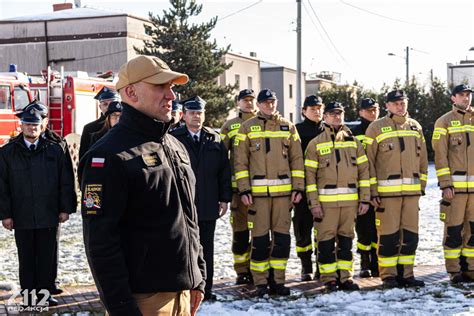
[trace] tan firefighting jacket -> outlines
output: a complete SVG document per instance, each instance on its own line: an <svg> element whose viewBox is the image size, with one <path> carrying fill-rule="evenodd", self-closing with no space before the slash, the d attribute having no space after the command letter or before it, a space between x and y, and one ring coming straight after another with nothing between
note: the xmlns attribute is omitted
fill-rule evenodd
<svg viewBox="0 0 474 316"><path fill-rule="evenodd" d="M220 131L220 136L226 147L230 152L230 159L232 179L232 188L234 192L237 191L237 184L235 180L234 169L234 154L233 145L235 136L236 136L241 125L246 120L256 116L256 112L251 112L247 113L245 112L239 111L238 116L232 119L226 121L223 125Z"/></svg>
<svg viewBox="0 0 474 316"><path fill-rule="evenodd" d="M306 150L305 157L306 191L309 208L317 206L330 207L341 207L357 205L359 201L364 202L370 202L370 196L369 171L368 159L366 155L361 142L353 135L348 127L342 125L337 132L330 125L324 124L324 132L313 139L309 144Z"/></svg>
<svg viewBox="0 0 474 316"><path fill-rule="evenodd" d="M257 116L242 123L234 142L234 168L239 194L250 193L254 196L285 196L290 195L292 191L304 191L304 161L299 136L295 127L291 122L280 116L278 112L270 117L258 112Z"/></svg>
<svg viewBox="0 0 474 316"><path fill-rule="evenodd" d="M427 169L428 165L426 145L421 126L417 121L406 116L400 116L389 113L388 115L370 124L366 132L365 140L367 156L369 160L370 172L371 196L374 197L380 196L381 197L415 195L421 195L425 190L427 178Z"/></svg>
<svg viewBox="0 0 474 316"><path fill-rule="evenodd" d="M467 111L459 109L453 105L453 109L439 118L436 122L432 140L432 145L435 152L435 165L440 187L441 188L453 187L456 192L474 192L474 125L472 125L474 118L473 110Z"/></svg>

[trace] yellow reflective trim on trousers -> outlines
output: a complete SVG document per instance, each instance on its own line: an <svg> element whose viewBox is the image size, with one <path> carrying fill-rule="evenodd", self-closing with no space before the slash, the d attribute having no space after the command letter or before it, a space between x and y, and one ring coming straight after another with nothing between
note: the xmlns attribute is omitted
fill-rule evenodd
<svg viewBox="0 0 474 316"><path fill-rule="evenodd" d="M302 247L296 246L296 252L298 253L312 251L313 249L312 245L311 244L305 247Z"/></svg>
<svg viewBox="0 0 474 316"><path fill-rule="evenodd" d="M304 171L302 170L292 170L291 172L291 176L294 177L304 178L305 176Z"/></svg>
<svg viewBox="0 0 474 316"><path fill-rule="evenodd" d="M335 261L334 263L326 264L321 264L320 262L319 266L320 272L321 274L326 273L326 274L336 272L337 270L337 264Z"/></svg>
<svg viewBox="0 0 474 316"><path fill-rule="evenodd" d="M415 255L410 255L406 256L399 256L398 259L398 264L407 265L413 265L415 260Z"/></svg>
<svg viewBox="0 0 474 316"><path fill-rule="evenodd" d="M371 185L376 184L377 184L377 178L375 177L373 177L369 179L369 181Z"/></svg>
<svg viewBox="0 0 474 316"><path fill-rule="evenodd" d="M441 176L446 175L450 175L451 173L449 166L448 168L444 168L438 169L436 170L436 174L438 177Z"/></svg>
<svg viewBox="0 0 474 316"><path fill-rule="evenodd" d="M422 174L424 173L420 174L420 180L423 181L427 181L427 174Z"/></svg>
<svg viewBox="0 0 474 316"><path fill-rule="evenodd" d="M251 260L250 263L250 270L251 270L259 272L264 272L270 269L270 265L268 261L262 262L256 262Z"/></svg>
<svg viewBox="0 0 474 316"><path fill-rule="evenodd" d="M306 192L309 193L317 191L317 185L315 184L310 184L312 185L307 185L306 188Z"/></svg>
<svg viewBox="0 0 474 316"><path fill-rule="evenodd" d="M444 128L438 128L440 127L436 128L435 127L434 132L437 132L442 135L446 135L448 132L448 130Z"/></svg>
<svg viewBox="0 0 474 316"><path fill-rule="evenodd" d="M371 249L371 245L365 245L359 242L357 242L357 248L360 250L366 251L370 251Z"/></svg>
<svg viewBox="0 0 474 316"><path fill-rule="evenodd" d="M246 135L250 138L248 139L263 138L289 138L291 135L292 134L288 131L265 131L261 132L250 132Z"/></svg>
<svg viewBox="0 0 474 316"><path fill-rule="evenodd" d="M376 242L372 242L371 245L371 246L373 249L377 249L378 247Z"/></svg>
<svg viewBox="0 0 474 316"><path fill-rule="evenodd" d="M356 162L357 164L358 165L368 161L368 157L365 155L358 157Z"/></svg>
<svg viewBox="0 0 474 316"><path fill-rule="evenodd" d="M444 249L444 258L447 259L458 259L461 255L461 249Z"/></svg>
<svg viewBox="0 0 474 316"><path fill-rule="evenodd" d="M374 139L369 137L365 136L364 140L364 144L367 145L372 145L374 141Z"/></svg>
<svg viewBox="0 0 474 316"><path fill-rule="evenodd" d="M420 133L416 131L402 130L397 130L399 131L394 131L381 134L376 137L377 144L384 140L389 138L408 137L412 137L421 138L421 137Z"/></svg>
<svg viewBox="0 0 474 316"><path fill-rule="evenodd" d="M351 201L358 200L359 198L358 193L355 193L351 194L346 194L326 195L319 195L319 200L322 202L330 202L347 201Z"/></svg>
<svg viewBox="0 0 474 316"><path fill-rule="evenodd" d="M285 270L287 265L287 260L285 259L280 259L276 260L274 259L270 259L270 267L274 269L281 270Z"/></svg>
<svg viewBox="0 0 474 316"><path fill-rule="evenodd" d="M236 172L235 175L235 179L237 180L245 178L248 178L249 176L249 171L247 170L243 170L245 171Z"/></svg>
<svg viewBox="0 0 474 316"><path fill-rule="evenodd" d="M403 185L385 186L380 186L380 184L377 188L377 191L381 193L389 193L407 191L420 191L421 189L421 184L401 184Z"/></svg>
<svg viewBox="0 0 474 316"><path fill-rule="evenodd" d="M318 161L307 159L305 159L305 163L304 163L306 167L313 167L311 168L317 169L319 164Z"/></svg>
<svg viewBox="0 0 474 316"><path fill-rule="evenodd" d="M337 269L339 270L343 270L352 271L352 267L353 263L352 261L338 260L337 263Z"/></svg>
<svg viewBox="0 0 474 316"><path fill-rule="evenodd" d="M398 261L398 257L378 257L379 266L384 267L391 267L396 266Z"/></svg>
<svg viewBox="0 0 474 316"><path fill-rule="evenodd" d="M234 263L245 263L249 261L250 259L250 253L248 252L241 255L234 254Z"/></svg>
<svg viewBox="0 0 474 316"><path fill-rule="evenodd" d="M463 248L461 254L462 256L467 257L474 257L474 248Z"/></svg>
<svg viewBox="0 0 474 316"><path fill-rule="evenodd" d="M368 180L359 180L359 187L370 187L370 181Z"/></svg>

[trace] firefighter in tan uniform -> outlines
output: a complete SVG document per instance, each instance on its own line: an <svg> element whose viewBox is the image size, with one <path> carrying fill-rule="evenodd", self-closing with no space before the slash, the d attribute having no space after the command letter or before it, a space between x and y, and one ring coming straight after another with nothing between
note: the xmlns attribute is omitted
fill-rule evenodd
<svg viewBox="0 0 474 316"><path fill-rule="evenodd" d="M234 268L237 274L236 284L249 284L252 280L250 270L250 251L249 232L247 224L247 215L248 207L243 204L237 190L237 185L234 174L234 152L233 147L234 139L242 123L248 119L255 117L256 114L254 101L255 97L254 91L250 89L245 89L239 92L237 104L239 109L238 116L225 122L220 131L221 139L230 151L230 160L232 171L232 187L234 191L231 204L231 213L230 218L233 234L232 250L234 259Z"/></svg>
<svg viewBox="0 0 474 316"><path fill-rule="evenodd" d="M453 89L451 99L453 103L452 111L445 114L436 121L432 141L433 148L435 152L435 161L436 171L443 197L441 204L441 219L445 224L443 244L446 268L452 283L457 283L474 280L474 143L474 128L473 124L474 114L471 106L472 96L472 89L466 85L458 85Z"/></svg>
<svg viewBox="0 0 474 316"><path fill-rule="evenodd" d="M359 286L352 281L352 268L353 264L352 243L356 216L365 214L369 208L370 198L369 169L368 160L363 147L361 143L344 124L344 107L338 102L331 102L324 108L324 117L325 127L324 132L313 139L308 145L305 156L306 191L309 207L313 215L317 232L318 248L318 260L320 272L320 279L325 285L327 291L334 291L338 289L345 290L358 290Z"/></svg>
<svg viewBox="0 0 474 316"><path fill-rule="evenodd" d="M410 118L407 111L408 100L403 91L399 90L388 92L386 106L388 112L386 116L370 124L366 132L365 138L366 150L369 161L372 205L376 208L376 223L378 238L378 252L380 277L383 281L383 287L388 289L400 286L411 287L424 286L424 282L414 278L413 268L418 241L418 224L419 200L426 186L428 165L426 145L421 126L418 122Z"/></svg>
<svg viewBox="0 0 474 316"><path fill-rule="evenodd" d="M291 290L284 286L285 278L285 272L290 250L290 228L292 203L299 203L304 189L304 164L300 141L296 128L292 123L280 116L276 109L277 103L275 92L265 88L258 94L257 103L259 111L256 117L243 122L234 143L234 155L235 175L242 202L249 207L248 212L248 226L251 233L252 248L250 262L250 268L257 291L257 295L261 297L266 294L289 295Z"/></svg>

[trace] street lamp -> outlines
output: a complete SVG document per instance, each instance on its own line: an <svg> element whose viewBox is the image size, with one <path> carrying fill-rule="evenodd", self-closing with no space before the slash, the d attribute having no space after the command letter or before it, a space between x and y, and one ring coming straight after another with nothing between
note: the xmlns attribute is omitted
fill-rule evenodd
<svg viewBox="0 0 474 316"><path fill-rule="evenodd" d="M391 53L388 53L388 56L394 56L399 57L405 59L406 65L406 84L408 87L409 81L409 52L410 48L407 46L405 50L406 54L406 56L405 57L399 56L395 54Z"/></svg>

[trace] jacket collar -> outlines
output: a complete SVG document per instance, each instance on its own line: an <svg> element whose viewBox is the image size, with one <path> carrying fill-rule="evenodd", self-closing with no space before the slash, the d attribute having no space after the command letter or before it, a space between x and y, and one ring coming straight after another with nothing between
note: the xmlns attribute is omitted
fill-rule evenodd
<svg viewBox="0 0 474 316"><path fill-rule="evenodd" d="M168 130L174 123L173 119L169 122L166 123L155 120L144 114L126 103L122 102L123 110L120 120L118 124L137 132L154 138L159 141L165 136Z"/></svg>
<svg viewBox="0 0 474 316"><path fill-rule="evenodd" d="M409 117L408 111L404 116L396 115L398 114L388 113L387 116L388 117L393 120L396 124L404 124L406 122Z"/></svg>
<svg viewBox="0 0 474 316"><path fill-rule="evenodd" d="M255 111L249 112L242 112L240 109L238 114L239 118L240 118L244 120L244 121L249 119L255 116L256 116L256 112Z"/></svg>
<svg viewBox="0 0 474 316"><path fill-rule="evenodd" d="M263 120L270 120L277 121L280 117L280 115L278 111L276 112L272 115L267 115L263 113L260 111L258 111L257 114L258 118L262 119Z"/></svg>
<svg viewBox="0 0 474 316"><path fill-rule="evenodd" d="M472 107L471 107L467 110L459 108L456 104L453 104L452 110L454 113L458 113L462 115L464 115L468 113L472 114L473 112Z"/></svg>
<svg viewBox="0 0 474 316"><path fill-rule="evenodd" d="M313 121L305 117L304 122L303 120L303 124L313 127L317 129L320 129L323 125L323 121L321 120L318 122Z"/></svg>

